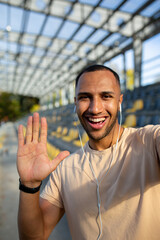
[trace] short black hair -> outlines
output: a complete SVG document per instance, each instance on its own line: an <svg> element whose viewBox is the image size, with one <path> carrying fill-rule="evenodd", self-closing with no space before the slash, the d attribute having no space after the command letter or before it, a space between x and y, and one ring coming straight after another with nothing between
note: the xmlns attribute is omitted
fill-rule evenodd
<svg viewBox="0 0 160 240"><path fill-rule="evenodd" d="M98 71L100 71L104 70L112 72L116 79L120 87L120 80L119 76L115 71L110 68L103 65L97 64L93 64L95 65L90 65L81 70L79 74L77 75L76 80L76 88L80 77L83 73Z"/></svg>

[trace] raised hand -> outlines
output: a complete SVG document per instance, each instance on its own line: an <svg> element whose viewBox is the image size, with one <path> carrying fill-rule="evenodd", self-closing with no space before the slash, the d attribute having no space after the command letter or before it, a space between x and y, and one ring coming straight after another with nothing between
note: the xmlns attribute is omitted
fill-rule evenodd
<svg viewBox="0 0 160 240"><path fill-rule="evenodd" d="M18 133L18 144L17 163L17 167L19 175L23 184L34 187L38 186L40 182L48 176L51 172L55 170L57 166L63 159L69 155L69 151L64 151L59 154L56 158L51 161L49 159L47 152L47 122L45 117L41 118L41 131L39 131L39 115L38 113L34 113L33 118L31 115L28 119L26 131L26 135L24 138L23 130L23 126L21 125L19 126Z"/></svg>

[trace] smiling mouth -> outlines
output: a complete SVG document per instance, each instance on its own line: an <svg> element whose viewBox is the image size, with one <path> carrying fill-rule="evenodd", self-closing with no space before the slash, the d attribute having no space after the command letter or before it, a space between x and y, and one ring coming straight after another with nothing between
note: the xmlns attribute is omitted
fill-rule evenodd
<svg viewBox="0 0 160 240"><path fill-rule="evenodd" d="M99 118L94 118L88 117L90 118L87 118L90 123L95 124L100 124L104 122L106 118L105 117Z"/></svg>
<svg viewBox="0 0 160 240"><path fill-rule="evenodd" d="M95 118L91 117L86 117L86 119L90 127L95 130L99 130L103 128L106 123L106 121L107 117L96 117L98 118L94 117Z"/></svg>

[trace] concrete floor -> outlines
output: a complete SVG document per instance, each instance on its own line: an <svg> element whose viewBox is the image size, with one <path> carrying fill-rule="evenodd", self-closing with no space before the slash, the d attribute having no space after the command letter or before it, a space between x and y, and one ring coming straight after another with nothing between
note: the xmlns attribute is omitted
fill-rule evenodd
<svg viewBox="0 0 160 240"><path fill-rule="evenodd" d="M0 217L0 240L18 240L17 218L19 193L18 187L19 183L19 179L16 167L17 138L16 132L13 124L8 122L7 124L0 126ZM59 240L71 240L71 238L68 227L67 221L65 215L64 216L53 231L48 240L54 239Z"/></svg>

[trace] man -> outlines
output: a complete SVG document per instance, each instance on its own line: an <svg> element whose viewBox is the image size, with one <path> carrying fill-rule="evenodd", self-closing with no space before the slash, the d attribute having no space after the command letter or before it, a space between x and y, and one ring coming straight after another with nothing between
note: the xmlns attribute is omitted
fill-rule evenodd
<svg viewBox="0 0 160 240"><path fill-rule="evenodd" d="M101 65L93 65L83 70L78 76L76 80L75 105L77 113L81 123L89 137L89 142L82 148L73 154L69 155L67 151L61 152L53 161L49 161L46 150L47 132L47 124L45 118L41 118L41 131L39 140L39 116L36 112L33 117L28 118L26 137L24 140L22 126L19 127L19 143L17 163L20 180L19 227L20 239L47 239L55 226L65 212L67 217L70 230L73 239L98 239L121 240L158 240L160 235L160 169L159 165L160 153L160 126L148 126L138 129L129 128L123 129L118 122L118 112L120 111L123 98L120 89L119 77L114 71ZM39 190L42 180L46 178L51 172L50 179L40 197Z"/></svg>

